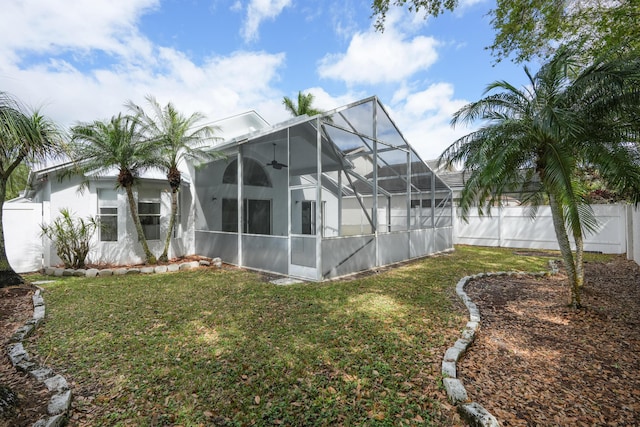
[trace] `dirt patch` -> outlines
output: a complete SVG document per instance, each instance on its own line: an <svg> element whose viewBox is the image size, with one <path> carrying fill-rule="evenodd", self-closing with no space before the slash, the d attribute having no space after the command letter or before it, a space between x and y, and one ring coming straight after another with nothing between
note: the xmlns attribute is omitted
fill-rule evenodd
<svg viewBox="0 0 640 427"><path fill-rule="evenodd" d="M24 285L24 286L4 288L0 289L0 340L2 355L0 359L0 384L11 389L18 397L16 406L4 413L0 413L0 426L5 427L31 426L35 422L46 414L47 406L50 394L43 383L37 381L25 373L17 371L10 362L5 350L13 333L33 316L32 296L35 290L32 286Z"/></svg>
<svg viewBox="0 0 640 427"><path fill-rule="evenodd" d="M640 425L640 266L620 257L611 263L586 263L586 281L583 293L583 303L586 308L578 311L567 308L568 289L563 275L544 278L493 277L471 282L465 290L480 309L482 323L476 340L459 366L459 375L472 400L479 402L499 419L504 426L558 425L585 426L601 425L618 426Z"/></svg>

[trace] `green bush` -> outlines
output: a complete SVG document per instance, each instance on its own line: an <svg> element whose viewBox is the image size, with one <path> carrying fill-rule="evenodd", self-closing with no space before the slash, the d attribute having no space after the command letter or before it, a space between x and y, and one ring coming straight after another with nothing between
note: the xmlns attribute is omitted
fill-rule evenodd
<svg viewBox="0 0 640 427"><path fill-rule="evenodd" d="M91 248L91 240L95 233L99 225L95 218L89 216L87 219L77 218L66 208L62 208L60 211L61 216L57 217L52 223L47 225L41 224L42 235L47 237L54 243L58 257L62 260L66 268L84 268L86 258Z"/></svg>

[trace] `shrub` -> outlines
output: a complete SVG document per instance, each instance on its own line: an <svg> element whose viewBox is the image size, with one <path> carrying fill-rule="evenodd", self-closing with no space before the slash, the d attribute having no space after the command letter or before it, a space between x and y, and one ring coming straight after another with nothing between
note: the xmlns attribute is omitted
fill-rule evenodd
<svg viewBox="0 0 640 427"><path fill-rule="evenodd" d="M49 225L41 224L42 235L47 237L54 243L58 257L62 260L66 268L84 268L86 258L91 248L91 240L95 233L99 225L95 218L89 216L87 219L77 218L66 208L61 208L60 215Z"/></svg>

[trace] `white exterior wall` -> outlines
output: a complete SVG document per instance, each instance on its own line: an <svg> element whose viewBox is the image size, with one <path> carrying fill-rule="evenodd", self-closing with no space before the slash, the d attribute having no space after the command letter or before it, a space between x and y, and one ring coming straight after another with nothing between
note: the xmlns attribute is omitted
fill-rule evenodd
<svg viewBox="0 0 640 427"><path fill-rule="evenodd" d="M454 234L454 243L459 244L557 250L559 249L553 226L550 210L548 206L540 206L535 220L531 220L527 213L527 207L500 207L492 210L492 216L480 217L473 208L469 213L468 223L464 221L458 216L455 221ZM627 252L627 236L626 205L592 205L600 227L596 233L585 236L584 250L590 251L614 254L623 254Z"/></svg>
<svg viewBox="0 0 640 427"><path fill-rule="evenodd" d="M95 179L82 192L78 191L81 181L80 177L74 177L60 181L53 175L43 182L34 199L39 207L29 220L34 224L39 237L40 224L49 224L59 216L60 209L67 208L79 218L98 217L98 189L114 190L115 179ZM123 190L119 190L117 198L118 218L118 242L99 242L99 232L94 236L92 249L87 258L87 263L120 265L141 263L144 257L131 216L126 195ZM193 201L188 186L184 186L179 194L182 209L180 220L176 225L178 229L178 238L172 240L169 254L170 258L194 253ZM139 188L157 190L160 195L161 210L160 221L160 240L149 240L148 244L153 254L159 257L164 247L164 240L169 222L171 206L171 192L167 183L160 181L141 181ZM38 268L28 270L21 266L19 272L33 271L41 267L61 264L52 242L45 238L39 240ZM30 252L21 246L20 240L10 236L6 239L8 258L13 259L32 259ZM5 230L18 230L26 219L10 214L4 222ZM4 208L5 214L14 210L20 205L33 205L28 203L7 203ZM133 193L137 198L137 188ZM35 265L32 261L29 265Z"/></svg>
<svg viewBox="0 0 640 427"><path fill-rule="evenodd" d="M3 226L5 242L5 247L9 262L12 268L18 273L24 273L36 271L41 268L43 263L42 254L42 243L43 239L40 235L40 227L42 215L42 203L5 203L3 209Z"/></svg>

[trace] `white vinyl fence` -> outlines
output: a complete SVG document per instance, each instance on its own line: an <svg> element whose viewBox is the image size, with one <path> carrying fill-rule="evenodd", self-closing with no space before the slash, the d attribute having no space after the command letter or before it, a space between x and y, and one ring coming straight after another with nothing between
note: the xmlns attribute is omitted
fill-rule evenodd
<svg viewBox="0 0 640 427"><path fill-rule="evenodd" d="M42 204L38 203L5 203L3 207L3 227L5 242L5 247L9 263L16 272L21 273L31 272L39 270L42 266L43 243L40 234L41 230L40 225L42 221Z"/></svg>
<svg viewBox="0 0 640 427"><path fill-rule="evenodd" d="M627 222L628 226L627 235L627 258L635 260L636 263L640 264L640 207L635 207L629 206L627 212Z"/></svg>
<svg viewBox="0 0 640 427"><path fill-rule="evenodd" d="M476 210L471 210L468 224L458 217L454 223L454 244L509 247L514 248L558 249L549 207L540 207L535 221L530 220L525 207L506 207L492 211L492 217L479 217ZM6 249L10 264L19 273L36 271L42 267L43 242L40 236L40 224L42 220L42 203L5 203L3 211L3 219ZM626 254L628 259L632 259L640 264L640 208L624 205L593 205L594 210L601 225L600 229L596 234L588 236L585 241L585 250L616 254Z"/></svg>
<svg viewBox="0 0 640 427"><path fill-rule="evenodd" d="M527 207L517 207L492 208L492 216L480 217L475 209L470 210L467 224L458 216L454 226L454 243L459 244L557 250L559 249L556 238L549 207L545 206L539 207L535 221L530 218ZM585 251L599 252L613 254L627 254L627 227L628 217L626 205L616 204L614 205L592 205L600 227L596 233L587 235L585 239ZM635 241L640 245L640 238L636 229ZM640 219L636 210L636 218L639 223Z"/></svg>

